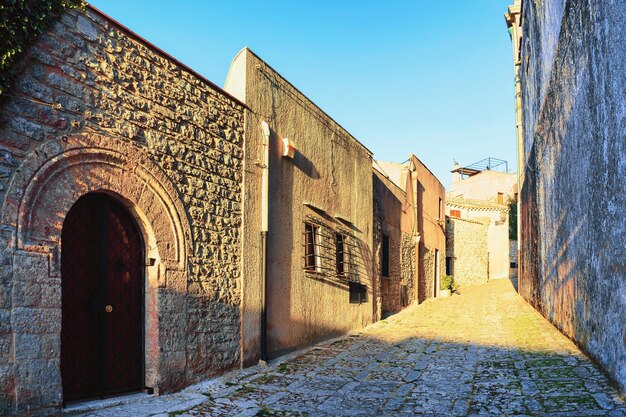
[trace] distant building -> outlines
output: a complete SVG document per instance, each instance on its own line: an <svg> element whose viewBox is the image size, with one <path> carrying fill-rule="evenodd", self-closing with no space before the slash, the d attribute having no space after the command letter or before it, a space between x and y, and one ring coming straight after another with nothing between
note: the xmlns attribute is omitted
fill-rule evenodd
<svg viewBox="0 0 626 417"><path fill-rule="evenodd" d="M509 228L510 205L515 205L517 197L517 179L515 174L509 174L506 161L493 158L489 158L461 168L456 162L452 171L453 181L449 188L446 199L447 231L447 271L455 277L455 282L461 285L485 281L491 279L515 277L517 265L511 262L510 253L512 245L516 249L515 243L510 243L511 232ZM474 223L467 223L468 219ZM483 266L483 259L487 261ZM482 270L484 275L480 276Z"/></svg>
<svg viewBox="0 0 626 417"><path fill-rule="evenodd" d="M375 222L380 223L379 238L374 240L380 242L380 278L382 289L382 306L384 312L393 312L412 302L420 302L439 295L441 276L445 267L445 242L444 221L445 189L441 183L415 155L410 155L406 164L376 161L374 165L374 174Z"/></svg>

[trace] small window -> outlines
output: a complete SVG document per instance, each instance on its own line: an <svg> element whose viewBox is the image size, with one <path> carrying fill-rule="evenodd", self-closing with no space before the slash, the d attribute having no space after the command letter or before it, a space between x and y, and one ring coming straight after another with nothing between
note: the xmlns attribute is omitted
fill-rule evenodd
<svg viewBox="0 0 626 417"><path fill-rule="evenodd" d="M453 275L452 262L452 257L446 257L446 275L450 275L449 276Z"/></svg>
<svg viewBox="0 0 626 417"><path fill-rule="evenodd" d="M365 285L355 282L349 282L349 302L352 303L359 304L367 302L367 289Z"/></svg>
<svg viewBox="0 0 626 417"><path fill-rule="evenodd" d="M503 204L504 202L504 194L502 193L498 193L497 200L498 203Z"/></svg>
<svg viewBox="0 0 626 417"><path fill-rule="evenodd" d="M389 260L390 262L389 255L389 235L383 234L382 241L382 259L381 274L385 277L389 277Z"/></svg>
<svg viewBox="0 0 626 417"><path fill-rule="evenodd" d="M510 268L518 268L518 266L516 262L511 262L510 264Z"/></svg>
<svg viewBox="0 0 626 417"><path fill-rule="evenodd" d="M346 255L345 248L345 239L344 235L340 233L335 233L335 250L336 272L336 276L345 276Z"/></svg>
<svg viewBox="0 0 626 417"><path fill-rule="evenodd" d="M304 267L306 271L315 272L320 272L321 268L321 262L319 250L320 239L319 232L319 227L305 222L304 242L305 246Z"/></svg>
<svg viewBox="0 0 626 417"><path fill-rule="evenodd" d="M439 198L438 213L438 220L442 220L443 215L442 217L443 207L442 200L443 199Z"/></svg>
<svg viewBox="0 0 626 417"><path fill-rule="evenodd" d="M450 216L453 217L461 218L461 211L459 210L450 210Z"/></svg>

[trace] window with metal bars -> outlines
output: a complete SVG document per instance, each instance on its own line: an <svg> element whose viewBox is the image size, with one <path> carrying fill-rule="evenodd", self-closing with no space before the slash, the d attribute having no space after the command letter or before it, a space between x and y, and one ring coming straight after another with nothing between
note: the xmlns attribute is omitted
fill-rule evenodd
<svg viewBox="0 0 626 417"><path fill-rule="evenodd" d="M336 275L341 277L345 277L347 258L345 240L345 236L341 233L335 233L335 255Z"/></svg>
<svg viewBox="0 0 626 417"><path fill-rule="evenodd" d="M320 272L321 268L320 247L320 240L319 227L310 223L305 223L304 240L305 253L304 258L304 270L311 272Z"/></svg>

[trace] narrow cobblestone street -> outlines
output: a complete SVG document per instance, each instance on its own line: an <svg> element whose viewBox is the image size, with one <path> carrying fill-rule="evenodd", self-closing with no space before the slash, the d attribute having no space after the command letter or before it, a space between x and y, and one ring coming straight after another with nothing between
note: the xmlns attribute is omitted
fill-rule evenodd
<svg viewBox="0 0 626 417"><path fill-rule="evenodd" d="M243 416L519 416L626 416L626 408L603 374L566 338L516 294L509 281L502 280L468 288L449 298L432 300L418 306L413 306L354 335L317 346L302 356L267 367L238 371L195 388L205 399L201 404L189 407L158 406L154 399L88 414L92 416L126 415Z"/></svg>

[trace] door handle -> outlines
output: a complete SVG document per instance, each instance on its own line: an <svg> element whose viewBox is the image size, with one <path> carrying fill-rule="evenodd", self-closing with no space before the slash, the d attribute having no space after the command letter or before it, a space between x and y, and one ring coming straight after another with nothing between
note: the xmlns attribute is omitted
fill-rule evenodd
<svg viewBox="0 0 626 417"><path fill-rule="evenodd" d="M111 313L113 311L113 307L111 305L107 305L105 306L105 310L107 313Z"/></svg>

